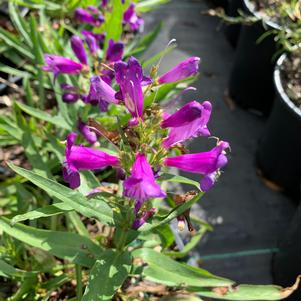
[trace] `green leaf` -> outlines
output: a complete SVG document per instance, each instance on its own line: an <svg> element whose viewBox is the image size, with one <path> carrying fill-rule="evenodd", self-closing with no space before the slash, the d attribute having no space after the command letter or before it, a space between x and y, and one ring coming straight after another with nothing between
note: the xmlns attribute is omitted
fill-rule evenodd
<svg viewBox="0 0 301 301"><path fill-rule="evenodd" d="M265 300L279 300L287 298L289 296L298 288L300 280L300 276L299 275L295 283L292 287L285 288L275 285L250 285L244 284L233 287L226 288L222 287L223 288L205 289L201 289L194 288L190 290L195 292L202 296L206 297L227 300L253 301L258 300L258 301Z"/></svg>
<svg viewBox="0 0 301 301"><path fill-rule="evenodd" d="M196 181L190 179L183 176L177 175L167 174L169 173L163 173L158 179L159 182L167 181L168 182L173 182L185 184L191 185L195 187L199 190L200 190L200 183Z"/></svg>
<svg viewBox="0 0 301 301"><path fill-rule="evenodd" d="M94 263L96 258L101 254L102 250L101 248L89 239L74 233L57 231L44 230L38 229L21 224L17 224L13 227L9 224L11 224L10 220L4 217L0 217L0 229L9 235L25 243L49 252L51 254L60 258L69 260L80 265L91 267Z"/></svg>
<svg viewBox="0 0 301 301"><path fill-rule="evenodd" d="M131 269L132 261L131 256L129 252L121 252L110 250L106 250L108 251L103 252L100 259L96 261L90 273L89 281L84 294L82 301L107 301L112 300L112 298L116 292L121 286L127 277Z"/></svg>
<svg viewBox="0 0 301 301"><path fill-rule="evenodd" d="M65 204L66 203L56 203L52 205L48 205L42 208L40 208L30 211L26 213L17 215L12 218L11 223L13 225L19 222L27 220L32 220L44 217L48 217L51 216L65 213L73 210L70 206Z"/></svg>
<svg viewBox="0 0 301 301"><path fill-rule="evenodd" d="M221 286L230 287L234 282L230 280L220 277L214 275L203 269L198 268L187 265L176 261L162 254L157 252L152 249L145 248L141 248L136 250L132 252L133 257L137 258L141 258L143 262L147 263L147 267L143 271L143 275L148 279L152 281L170 286L199 287L210 287Z"/></svg>
<svg viewBox="0 0 301 301"><path fill-rule="evenodd" d="M143 231L141 232L153 230L160 226L165 224L168 223L179 215L186 211L188 209L201 198L204 194L203 192L200 192L193 198L187 202L172 209L167 215L160 218L160 221L158 221L152 224L146 223L141 227L137 230L139 231Z"/></svg>
<svg viewBox="0 0 301 301"><path fill-rule="evenodd" d="M29 75L29 73L18 69L16 69L12 67L2 64L0 64L0 71L14 76L22 77L25 78L23 77L28 77Z"/></svg>
<svg viewBox="0 0 301 301"><path fill-rule="evenodd" d="M32 48L33 45L29 35L27 25L24 19L24 17L20 16L20 12L17 11L15 5L11 2L13 1L9 1L9 12L10 18L15 26L19 32L23 37L29 47Z"/></svg>
<svg viewBox="0 0 301 301"><path fill-rule="evenodd" d="M203 237L207 230L205 227L202 227L197 233L193 235L191 239L184 247L181 251L177 252L172 251L168 252L164 252L164 254L170 256L178 258L182 258L188 255L191 250L197 245L202 237Z"/></svg>
<svg viewBox="0 0 301 301"><path fill-rule="evenodd" d="M7 45L12 47L13 48L21 54L27 58L31 60L35 57L33 55L30 51L26 45L22 44L16 36L7 31L0 27L0 39L2 39Z"/></svg>
<svg viewBox="0 0 301 301"><path fill-rule="evenodd" d="M111 14L105 24L106 39L105 41L104 52L106 52L108 45L109 40L112 39L117 42L120 38L122 33L123 9L124 11L123 5L120 0L113 0L112 2L113 9Z"/></svg>
<svg viewBox="0 0 301 301"><path fill-rule="evenodd" d="M43 111L26 105L20 102L16 102L16 103L21 109L23 111L30 115L39 119L42 120L46 121L64 129L71 130L71 128L70 127L60 115L55 116L51 116L51 115Z"/></svg>
<svg viewBox="0 0 301 301"><path fill-rule="evenodd" d="M139 2L136 7L137 12L141 13L145 13L150 11L154 9L158 6L169 2L171 0L146 0L142 1L139 1Z"/></svg>
<svg viewBox="0 0 301 301"><path fill-rule="evenodd" d="M35 273L33 272L28 272L18 269L7 263L3 260L0 259L0 275L1 277L10 278L21 278L35 275Z"/></svg>
<svg viewBox="0 0 301 301"><path fill-rule="evenodd" d="M98 219L101 222L107 224L114 224L113 215L113 211L111 207L104 201L100 199L95 199L91 198L89 200L80 193L67 187L60 184L54 181L41 176L33 172L16 166L10 163L9 165L15 172L24 177L45 191L51 196L55 197L86 217Z"/></svg>

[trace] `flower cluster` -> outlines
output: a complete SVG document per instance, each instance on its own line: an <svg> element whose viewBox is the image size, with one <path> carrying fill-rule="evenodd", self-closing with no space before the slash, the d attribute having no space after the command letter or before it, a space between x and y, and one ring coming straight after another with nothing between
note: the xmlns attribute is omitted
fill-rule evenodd
<svg viewBox="0 0 301 301"><path fill-rule="evenodd" d="M60 74L75 74L79 76L78 80L82 83L80 88L66 83L60 84L63 91L62 100L67 103L73 103L81 99L84 103L98 107L99 112L107 112L110 106L123 107L123 124L117 119L119 132L111 132L91 118L87 124L80 117L77 124L77 128L87 142L96 146L102 137L113 144L116 151L110 154L99 149L75 144L77 134L73 132L68 135L63 173L64 178L74 190L80 186L80 170L99 170L110 167L115 169L123 181L123 196L133 202L134 214L136 218L132 227L136 229L154 214L154 209L144 205L148 200L166 197L166 193L161 187L158 181L162 171L172 168L201 175L200 184L200 189L205 192L212 187L220 174L220 170L227 162L226 151L229 147L228 142L218 141L216 146L209 151L193 154L183 153L182 142L200 136L207 137L211 135L207 126L213 108L209 101L200 102L196 101L191 101L171 115L164 111L157 103L147 107L144 98L150 95L152 90L166 84L176 83L197 75L200 58L192 57L185 60L161 76L157 76L157 68L153 68L150 76L146 76L139 61L133 56L123 61L124 46L123 42L108 40L106 50L100 57L97 51L103 47L106 35L87 30L82 30L82 37L72 36L70 41L71 49L79 62L63 57L46 54L44 71L53 72L55 80ZM103 1L100 8L90 6L85 9L79 8L75 11L75 17L79 22L83 22L91 26L98 27L105 21L102 12L111 9L109 1ZM139 30L143 25L143 20L135 13L135 4L130 4L123 14L123 27L133 31Z"/></svg>
<svg viewBox="0 0 301 301"><path fill-rule="evenodd" d="M145 76L138 60L131 56L127 62L123 61L114 62L114 78L120 90L116 91L99 76L95 75L91 77L90 89L86 102L97 102L103 112L109 104L125 107L130 115L126 124L122 126L123 135L116 132L114 146L119 150L113 155L98 149L75 144L76 133L68 134L66 152L66 158L63 169L65 181L74 189L80 185L79 170L98 170L110 166L125 174L123 185L123 195L134 202L134 212L137 217L132 227L137 228L143 224L148 218L154 214L154 208L141 212L142 205L148 200L156 198L166 198L166 192L162 190L157 180L161 169L172 167L184 171L201 175L200 189L206 191L211 188L220 174L220 170L227 162L225 151L229 148L229 143L222 141L218 141L216 146L209 151L192 154L171 155L174 149L181 149L181 143L189 139L200 136L208 137L211 133L207 127L210 118L212 106L208 100L201 103L192 100L172 114L167 114L157 105L144 109L144 98L149 88L166 83L175 82L197 74L199 58L193 57L182 62L166 73L154 79ZM95 122L89 127L90 131L104 137L113 143L108 132Z"/></svg>

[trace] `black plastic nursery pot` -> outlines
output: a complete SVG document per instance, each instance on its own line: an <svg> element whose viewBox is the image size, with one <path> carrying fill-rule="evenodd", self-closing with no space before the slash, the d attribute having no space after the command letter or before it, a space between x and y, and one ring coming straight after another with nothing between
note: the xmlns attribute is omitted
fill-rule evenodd
<svg viewBox="0 0 301 301"><path fill-rule="evenodd" d="M237 45L241 27L241 24L227 24L224 30L224 31L226 38L232 47L235 48ZM228 3L227 11L227 15L231 17L237 17L239 14L239 10L244 10L243 0L229 0Z"/></svg>
<svg viewBox="0 0 301 301"><path fill-rule="evenodd" d="M274 182L285 189L294 199L299 200L300 194L301 170L301 110L290 100L283 87L281 80L281 66L286 58L286 55L282 55L277 62L274 74L274 80L276 92L275 100L271 114L268 120L264 135L260 140L256 156L257 158L257 165L264 177Z"/></svg>
<svg viewBox="0 0 301 301"><path fill-rule="evenodd" d="M275 63L276 44L273 35L269 35L259 42L259 38L269 30L278 29L278 25L272 22L267 21L264 23L259 21L250 25L242 25L237 45L234 62L230 76L229 83L229 95L240 107L247 109L253 109L265 115L268 115L272 106L274 96L273 75L273 71ZM245 10L251 15L258 17L258 13L254 12L254 8L249 0L244 0Z"/></svg>
<svg viewBox="0 0 301 301"><path fill-rule="evenodd" d="M301 242L300 238L301 232L301 206L300 204L294 217L285 236L280 243L279 248L279 252L274 255L272 264L273 270L273 278L275 284L281 285L285 287L290 286L295 282L297 276L301 274ZM300 288L285 300L290 301L301 301L301 292Z"/></svg>

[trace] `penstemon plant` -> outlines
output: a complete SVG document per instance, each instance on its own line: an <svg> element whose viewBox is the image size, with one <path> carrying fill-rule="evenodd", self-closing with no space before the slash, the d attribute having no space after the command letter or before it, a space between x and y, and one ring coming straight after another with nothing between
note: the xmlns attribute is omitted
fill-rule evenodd
<svg viewBox="0 0 301 301"><path fill-rule="evenodd" d="M162 75L158 70L163 57L172 49L172 44L149 60L136 58L146 49L157 31L137 41L134 36L143 28L143 21L138 11L148 11L150 3L158 4L165 1L144 1L134 4L127 1L102 1L101 9L84 1L86 5L76 8L73 15L80 29L70 27L70 47L64 38L59 52L45 47L37 72L41 78L49 75L49 81L39 83L53 89L57 102L52 114L20 102L14 104L11 116L0 117L0 129L10 134L22 146L32 170L25 169L11 163L7 163L17 175L2 184L6 191L0 218L0 277L9 278L16 282L18 289L8 300L81 300L85 301L126 300L200 300L201 296L229 300L279 300L287 297L298 287L299 278L292 287L287 288L271 285L238 285L231 280L214 275L203 269L191 266L182 261L198 243L206 232L212 230L210 225L190 212L190 208L216 183L228 161L229 143L214 137L215 144L212 149L191 154L184 143L199 136L203 139L213 138L208 126L213 106L209 101L190 101L180 108L174 109L180 94L195 89L187 86L197 77L200 58L196 57L187 58ZM177 246L176 231L184 231L187 227L190 240L182 249ZM178 175L178 171L199 174L200 182ZM178 193L174 183L189 185L192 189L184 193ZM47 9L53 7L60 10L57 2L47 2ZM177 220L177 230L173 229L170 223ZM31 16L33 33L36 24ZM153 64L149 74L144 70ZM67 1L72 7L76 7L73 1ZM21 110L29 115L24 117Z"/></svg>

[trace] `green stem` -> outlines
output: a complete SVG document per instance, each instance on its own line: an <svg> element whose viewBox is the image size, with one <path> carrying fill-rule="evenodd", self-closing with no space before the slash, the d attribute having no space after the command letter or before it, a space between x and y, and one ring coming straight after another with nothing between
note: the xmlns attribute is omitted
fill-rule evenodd
<svg viewBox="0 0 301 301"><path fill-rule="evenodd" d="M77 300L80 301L82 298L82 293L83 289L82 282L82 273L80 265L75 264L77 265L75 265L76 277L76 292Z"/></svg>

